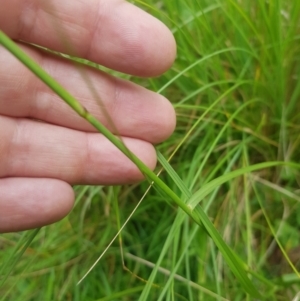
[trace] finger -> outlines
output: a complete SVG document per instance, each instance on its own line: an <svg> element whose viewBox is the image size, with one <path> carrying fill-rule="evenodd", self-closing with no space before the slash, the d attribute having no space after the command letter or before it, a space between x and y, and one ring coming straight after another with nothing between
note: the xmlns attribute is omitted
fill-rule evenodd
<svg viewBox="0 0 300 301"><path fill-rule="evenodd" d="M154 143L162 142L173 132L176 122L175 112L171 104L164 97L132 83L109 76L95 69L88 68L84 78L72 63L61 58L48 56L28 47L22 47L34 59L72 94L95 116L111 130L117 129L116 134L145 140ZM33 74L15 58L4 49L0 47L0 114L17 117L30 117L79 130L90 131L96 130L80 117ZM92 92L89 83L93 85L97 95Z"/></svg>
<svg viewBox="0 0 300 301"><path fill-rule="evenodd" d="M32 177L55 178L73 184L101 184L105 185L131 183L142 180L144 177L135 165L108 140L100 134L96 133L86 133L40 122L23 119L16 119L5 117L0 117L0 178L13 177ZM143 161L149 168L154 169L156 162L156 154L152 145L147 142L131 138L124 138L123 140L127 147Z"/></svg>
<svg viewBox="0 0 300 301"><path fill-rule="evenodd" d="M25 230L39 227L53 223L63 218L72 208L74 200L74 193L70 185L61 181L53 179L19 178L8 178L6 179L0 179L0 189L1 193L0 202L0 233Z"/></svg>
<svg viewBox="0 0 300 301"><path fill-rule="evenodd" d="M17 0L5 0L1 2L0 19L0 27L14 39L18 39L37 44L59 51L86 58L113 69L130 74L142 76L155 76L167 70L171 65L175 57L176 49L174 38L169 30L159 21L142 10L123 0L91 0L87 2L78 0L70 1L53 0L49 1L33 0L29 1Z"/></svg>

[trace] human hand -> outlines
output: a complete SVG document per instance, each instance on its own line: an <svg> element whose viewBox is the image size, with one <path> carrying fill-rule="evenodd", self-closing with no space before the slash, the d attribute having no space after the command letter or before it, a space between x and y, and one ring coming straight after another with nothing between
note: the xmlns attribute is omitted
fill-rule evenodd
<svg viewBox="0 0 300 301"><path fill-rule="evenodd" d="M139 181L144 177L133 163L106 139L75 113L44 84L2 47L0 47L0 215L0 232L18 231L45 225L59 220L71 210L75 198L71 184L121 184ZM5 0L1 2L0 19L0 28L13 39L39 45L58 51L66 53L67 49L58 32L58 27L68 38L77 55L118 71L144 77L159 75L170 67L175 57L176 48L173 36L161 22L134 6L122 0L91 0L87 3L79 0L67 1L51 0L49 5L44 4L48 1L34 0L29 1L17 0ZM152 144L161 142L173 132L176 120L173 108L165 98L130 82L115 78L92 68L87 69L87 75L93 84L114 123L113 127L72 62L49 54L20 42L19 46L69 91L95 116L111 130L117 129L127 147L134 153L148 166L153 169L156 163L156 154Z"/></svg>

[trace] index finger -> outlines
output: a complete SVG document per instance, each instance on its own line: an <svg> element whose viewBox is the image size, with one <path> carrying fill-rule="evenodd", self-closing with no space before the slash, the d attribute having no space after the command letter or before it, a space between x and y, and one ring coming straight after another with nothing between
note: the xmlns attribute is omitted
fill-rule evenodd
<svg viewBox="0 0 300 301"><path fill-rule="evenodd" d="M76 0L70 1L50 0L46 1L38 0L3 0L1 4L0 17L0 29L7 33L11 38L37 44L58 51L85 58L115 70L134 75L143 76L153 76L158 75L167 70L173 62L176 54L176 47L174 37L164 24L142 10L123 0L92 0L86 1Z"/></svg>

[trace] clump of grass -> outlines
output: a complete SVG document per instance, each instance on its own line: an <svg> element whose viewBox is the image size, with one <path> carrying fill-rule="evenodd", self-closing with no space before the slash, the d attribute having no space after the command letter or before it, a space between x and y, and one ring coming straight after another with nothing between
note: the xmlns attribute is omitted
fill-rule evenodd
<svg viewBox="0 0 300 301"><path fill-rule="evenodd" d="M296 164L299 160L299 97L300 91L299 68L299 27L300 5L294 1L242 1L168 1L136 2L172 27L178 44L178 58L172 69L161 78L149 80L149 87L164 94L174 102L178 117L178 127L170 140L158 146L160 161L166 171L160 177L171 192L175 194L191 208L201 200L201 212L195 211L202 222L213 223L227 244L239 256L230 260L249 272L248 276L266 300L292 300L299 293L298 258L294 255L299 247L299 169ZM7 234L0 237L4 252L0 252L1 262L16 264L0 292L3 300L135 300L251 300L239 278L231 272L233 267L226 264L214 242L221 242L211 233L212 240L206 233L211 226L200 227L174 206L166 206L166 194L156 189L151 189L122 232L121 252L117 243L113 243L100 262L79 287L75 285L105 248L149 185L145 182L139 185L122 187L116 196L116 189L108 187L76 187L77 199L73 212L60 223L42 228L21 258L15 252L24 245L20 234ZM1 274L8 275L11 267L3 265ZM170 164L164 159L172 157Z"/></svg>

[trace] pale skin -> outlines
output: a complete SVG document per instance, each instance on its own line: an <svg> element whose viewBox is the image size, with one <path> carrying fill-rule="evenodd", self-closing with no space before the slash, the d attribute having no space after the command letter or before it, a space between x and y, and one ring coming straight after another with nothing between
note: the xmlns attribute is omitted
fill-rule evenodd
<svg viewBox="0 0 300 301"><path fill-rule="evenodd" d="M118 71L144 77L158 76L170 68L176 56L176 44L170 31L159 21L142 10L123 0L93 0L85 1L75 0L69 1L51 0L51 5L44 5L48 1L36 0L5 0L1 2L0 19L0 28L13 39L33 58L71 93L97 118L113 131L117 130L126 145L134 153L148 166L152 169L156 166L156 153L153 145L163 141L171 135L175 127L176 119L174 109L168 100L157 94L130 82L116 78L91 68L86 71L97 92L116 126L112 126L78 70L71 62L48 54L24 43L32 43L50 48L58 51L67 52L66 45L62 40L63 35L68 37L77 55ZM52 223L64 217L72 208L74 200L73 184L106 185L132 183L143 179L142 173L119 150L81 118L0 45L0 232L12 232L38 227ZM57 34L57 28L62 28L63 34Z"/></svg>

